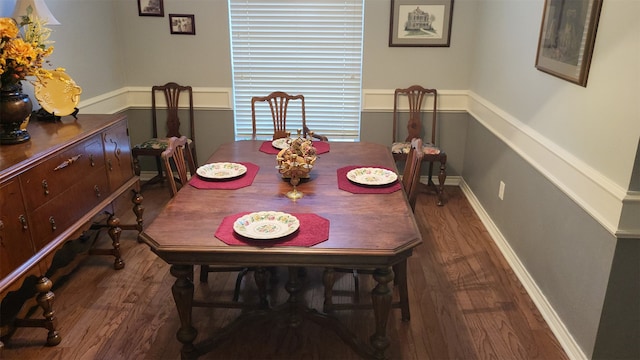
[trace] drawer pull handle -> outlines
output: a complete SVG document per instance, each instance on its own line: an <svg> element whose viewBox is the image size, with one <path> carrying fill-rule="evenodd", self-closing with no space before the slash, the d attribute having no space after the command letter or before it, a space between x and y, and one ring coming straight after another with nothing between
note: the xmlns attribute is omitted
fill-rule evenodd
<svg viewBox="0 0 640 360"><path fill-rule="evenodd" d="M90 162L90 166L92 167L95 167L95 163L94 161L93 154L91 154L89 158Z"/></svg>
<svg viewBox="0 0 640 360"><path fill-rule="evenodd" d="M113 168L111 159L108 159L107 164L108 162L108 165L109 171L113 171Z"/></svg>
<svg viewBox="0 0 640 360"><path fill-rule="evenodd" d="M49 219L49 223L50 221L52 231L58 230L57 229L57 228L54 217L52 215Z"/></svg>
<svg viewBox="0 0 640 360"><path fill-rule="evenodd" d="M94 191L96 195L96 197L100 198L101 197L101 193L100 189L98 185L95 185L94 187Z"/></svg>
<svg viewBox="0 0 640 360"><path fill-rule="evenodd" d="M55 171L65 168L77 161L82 155L83 154L79 154L66 160L56 167L54 170Z"/></svg>
<svg viewBox="0 0 640 360"><path fill-rule="evenodd" d="M42 186L44 190L44 195L49 195L50 192L48 188L48 183L46 179L42 181Z"/></svg>
<svg viewBox="0 0 640 360"><path fill-rule="evenodd" d="M21 223L23 231L28 229L26 217L24 215L20 215L19 218L20 223Z"/></svg>

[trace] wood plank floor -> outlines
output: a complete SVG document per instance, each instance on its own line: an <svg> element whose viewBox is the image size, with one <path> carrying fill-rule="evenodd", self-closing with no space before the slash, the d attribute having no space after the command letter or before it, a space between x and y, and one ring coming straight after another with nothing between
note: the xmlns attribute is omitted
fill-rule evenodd
<svg viewBox="0 0 640 360"><path fill-rule="evenodd" d="M399 310L392 310L387 329L392 343L386 354L392 359L568 359L529 297L491 239L459 188L446 187L447 201L444 207L435 207L435 195L426 193L419 196L415 214L425 241L409 260L408 267L412 319L402 323ZM87 258L66 279L56 284L54 307L63 341L56 347L45 347L46 330L37 328L19 328L0 351L1 359L180 359L180 346L176 338L179 322L170 289L174 279L169 273L169 266L152 253L146 245L137 243L133 232L123 231L121 242L126 267L118 272L112 269L112 258L96 256ZM200 359L359 359L357 355L334 334L312 323L307 322L293 329L278 323L258 323L247 326L230 338L221 342ZM199 332L196 342L207 346L213 334L240 314L240 310L197 308L193 311L194 323ZM196 281L196 297L219 297L231 299L236 274L212 273L207 284ZM335 311L336 316L366 342L373 330L373 315L368 311ZM168 190L159 184L144 190L145 220L149 223L168 198ZM305 299L317 309L322 309L323 293L320 269L309 269L305 281ZM350 301L354 282L346 273L337 281L335 302ZM279 268L279 280L270 286L270 303L277 304L287 301L283 285L286 280L286 271ZM257 294L251 276L243 280L243 300L254 301ZM365 301L372 281L366 276L361 275L361 298ZM107 247L110 243L106 238L101 240ZM126 216L122 216L123 222L132 220ZM32 317L41 317L38 309Z"/></svg>

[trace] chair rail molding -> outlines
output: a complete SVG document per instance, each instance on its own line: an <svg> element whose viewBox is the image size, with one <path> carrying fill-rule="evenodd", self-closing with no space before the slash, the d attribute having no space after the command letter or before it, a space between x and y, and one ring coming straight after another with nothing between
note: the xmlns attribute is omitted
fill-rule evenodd
<svg viewBox="0 0 640 360"><path fill-rule="evenodd" d="M393 112L393 99L395 89L363 89L362 94L362 103L361 107L363 112L372 111ZM468 91L464 90L438 90L438 111L453 111L467 111ZM408 110L408 102L400 102L399 106L400 110ZM433 99L427 99L431 102L430 106L428 102L425 106L427 109L432 107Z"/></svg>
<svg viewBox="0 0 640 360"><path fill-rule="evenodd" d="M563 149L520 121L500 109L488 101L473 92L469 92L468 105L467 111L486 128L499 138L568 196L612 234L617 236L619 232L618 226L624 202L630 195L626 190L570 153ZM630 228L623 231L629 237L637 237L640 232L633 233ZM640 205L639 201L632 201L636 206Z"/></svg>
<svg viewBox="0 0 640 360"><path fill-rule="evenodd" d="M151 86L146 87L124 87L80 102L79 107L82 113L103 113L110 114L129 109L144 108L151 108ZM193 89L195 110L232 110L232 89L228 88L216 88L194 87ZM187 106L187 98L181 97L179 107ZM166 106L165 99L161 96L157 101L160 106Z"/></svg>
<svg viewBox="0 0 640 360"><path fill-rule="evenodd" d="M640 213L640 192L628 191L536 131L477 94L468 90L439 90L439 111L448 112L467 112L522 157L595 219L613 235L626 238L640 238L640 224L635 220ZM151 86L146 87L124 87L80 102L79 106L82 113L102 113L111 114L131 108L151 108ZM198 87L193 89L194 95L194 105L197 110L233 110L232 88ZM393 112L393 89L362 89L362 112Z"/></svg>

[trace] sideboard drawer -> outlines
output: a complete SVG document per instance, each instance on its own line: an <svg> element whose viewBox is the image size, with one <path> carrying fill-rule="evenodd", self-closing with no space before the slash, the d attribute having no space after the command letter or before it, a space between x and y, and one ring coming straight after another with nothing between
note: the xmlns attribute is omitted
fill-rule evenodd
<svg viewBox="0 0 640 360"><path fill-rule="evenodd" d="M98 171L104 178L105 174L105 163L101 135L95 135L85 141L81 142L50 158L38 166L20 175L26 201L27 210L34 210L66 191L80 180Z"/></svg>
<svg viewBox="0 0 640 360"><path fill-rule="evenodd" d="M108 181L104 172L94 172L77 183L52 200L46 203L31 213L30 219L34 242L36 252L41 249L54 238L58 236L69 227L77 221L91 209L97 205L109 192Z"/></svg>

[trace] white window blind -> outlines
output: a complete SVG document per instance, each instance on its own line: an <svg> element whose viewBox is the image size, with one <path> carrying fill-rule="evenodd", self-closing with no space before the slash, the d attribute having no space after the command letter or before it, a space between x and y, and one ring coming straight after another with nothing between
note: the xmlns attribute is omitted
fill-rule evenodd
<svg viewBox="0 0 640 360"><path fill-rule="evenodd" d="M234 96L235 136L237 140L250 138L252 134L251 96L265 96L274 91L283 91L293 95L302 94L305 98L307 126L313 131L326 136L332 141L359 141L360 114L363 12L363 0L229 0ZM256 105L257 133L259 138L270 139L273 133L272 117L267 104ZM299 106L291 102L287 118L287 129L293 134L302 126Z"/></svg>

